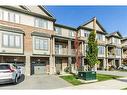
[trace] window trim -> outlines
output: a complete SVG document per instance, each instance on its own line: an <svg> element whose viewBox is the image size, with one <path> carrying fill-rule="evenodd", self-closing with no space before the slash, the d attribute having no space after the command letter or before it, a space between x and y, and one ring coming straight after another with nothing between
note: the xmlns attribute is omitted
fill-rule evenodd
<svg viewBox="0 0 127 95"><path fill-rule="evenodd" d="M58 35L62 35L62 28L58 27L55 27L55 34ZM60 30L61 31L56 31L56 28L59 28Z"/></svg>
<svg viewBox="0 0 127 95"><path fill-rule="evenodd" d="M36 37L34 37L34 48L35 50L39 50L48 51L49 49L48 43L49 43L48 39ZM40 49L40 40L46 40L47 42L47 49ZM39 49L36 48L36 39L39 39ZM44 43L43 42L43 44L44 44Z"/></svg>
<svg viewBox="0 0 127 95"><path fill-rule="evenodd" d="M2 47L5 48L21 48L21 35L14 34L6 33L2 33ZM8 45L6 47L3 42L4 40L4 35L8 35ZM14 37L14 46L10 46L10 35L13 35ZM18 36L19 36L20 41L19 44L20 42L19 46L16 46L15 37Z"/></svg>
<svg viewBox="0 0 127 95"><path fill-rule="evenodd" d="M34 21L34 27L46 29L48 29L48 20L43 19L39 18L36 18L35 16ZM46 23L46 27L43 26L45 25L41 26L40 27L40 22L45 22ZM38 25L36 24L36 20L38 20Z"/></svg>

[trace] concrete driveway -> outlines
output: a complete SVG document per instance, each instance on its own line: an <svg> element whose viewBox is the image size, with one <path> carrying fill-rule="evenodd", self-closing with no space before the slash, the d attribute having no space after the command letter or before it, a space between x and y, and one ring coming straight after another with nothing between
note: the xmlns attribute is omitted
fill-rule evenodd
<svg viewBox="0 0 127 95"><path fill-rule="evenodd" d="M19 83L17 85L9 84L0 85L0 89L54 89L66 87L73 86L71 84L65 81L57 76L53 75L35 75L31 76L26 76L28 77L22 76L22 77L19 81Z"/></svg>

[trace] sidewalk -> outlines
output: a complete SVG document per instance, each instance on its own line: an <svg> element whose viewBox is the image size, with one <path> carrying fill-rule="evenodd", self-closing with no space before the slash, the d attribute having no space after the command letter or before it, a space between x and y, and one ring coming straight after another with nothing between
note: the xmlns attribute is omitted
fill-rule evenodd
<svg viewBox="0 0 127 95"><path fill-rule="evenodd" d="M127 77L123 77L125 78L122 78L110 80L99 82L87 84L80 85L78 86L74 86L63 88L61 89L108 89L106 90L112 89L110 90L116 89L121 90L119 89L127 88Z"/></svg>
<svg viewBox="0 0 127 95"><path fill-rule="evenodd" d="M97 71L97 73L102 74L112 75L119 76L123 76L127 77L127 72L121 71Z"/></svg>

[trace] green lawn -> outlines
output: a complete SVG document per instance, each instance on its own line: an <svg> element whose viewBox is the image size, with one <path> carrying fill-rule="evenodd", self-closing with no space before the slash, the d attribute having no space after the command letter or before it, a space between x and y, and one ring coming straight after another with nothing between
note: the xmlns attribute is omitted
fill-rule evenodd
<svg viewBox="0 0 127 95"><path fill-rule="evenodd" d="M60 76L61 78L65 80L74 85L78 85L82 84L81 81L80 81L77 79L72 75L67 75L69 76Z"/></svg>
<svg viewBox="0 0 127 95"><path fill-rule="evenodd" d="M127 90L127 88L122 88L124 89L120 89L123 90Z"/></svg>
<svg viewBox="0 0 127 95"><path fill-rule="evenodd" d="M109 75L101 74L97 74L97 76L96 76L98 80L99 81L103 81L107 80L120 78L120 76Z"/></svg>
<svg viewBox="0 0 127 95"><path fill-rule="evenodd" d="M73 85L77 85L84 84L82 82L77 79L72 75L69 75L65 76L61 76L59 77L65 80ZM97 77L98 81L106 81L107 80L120 78L120 76L109 75L101 74L97 74Z"/></svg>

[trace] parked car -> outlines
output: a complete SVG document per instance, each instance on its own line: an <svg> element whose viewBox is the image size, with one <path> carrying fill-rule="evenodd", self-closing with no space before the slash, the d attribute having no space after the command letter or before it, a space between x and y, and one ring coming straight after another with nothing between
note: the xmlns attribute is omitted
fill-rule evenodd
<svg viewBox="0 0 127 95"><path fill-rule="evenodd" d="M122 65L117 68L120 70L127 70L127 65Z"/></svg>
<svg viewBox="0 0 127 95"><path fill-rule="evenodd" d="M19 67L14 64L8 63L0 63L0 84L9 83L17 84L18 80L18 78L22 77L21 76L21 72Z"/></svg>

